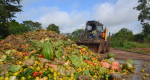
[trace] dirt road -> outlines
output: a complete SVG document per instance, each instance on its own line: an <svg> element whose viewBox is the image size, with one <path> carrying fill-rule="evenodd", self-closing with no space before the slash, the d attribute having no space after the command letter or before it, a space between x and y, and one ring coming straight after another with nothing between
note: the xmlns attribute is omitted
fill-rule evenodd
<svg viewBox="0 0 150 80"><path fill-rule="evenodd" d="M115 59L121 60L126 59L140 60L150 60L150 55L146 55L144 54L131 52L117 49L113 48L110 48L110 52L103 54L103 57L106 58L108 57L106 56L110 53L113 53L115 55Z"/></svg>

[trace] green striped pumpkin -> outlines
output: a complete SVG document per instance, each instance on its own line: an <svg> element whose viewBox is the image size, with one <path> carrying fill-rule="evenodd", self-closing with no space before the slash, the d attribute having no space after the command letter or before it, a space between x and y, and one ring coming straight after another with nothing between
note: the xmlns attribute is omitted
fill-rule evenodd
<svg viewBox="0 0 150 80"><path fill-rule="evenodd" d="M47 59L52 60L54 59L53 47L51 43L48 41L44 43L42 52L42 56Z"/></svg>

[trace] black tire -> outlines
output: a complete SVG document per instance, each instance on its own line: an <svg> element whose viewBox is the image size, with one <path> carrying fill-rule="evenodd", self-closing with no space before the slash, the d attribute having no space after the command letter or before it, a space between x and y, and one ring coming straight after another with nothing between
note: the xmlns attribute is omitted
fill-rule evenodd
<svg viewBox="0 0 150 80"><path fill-rule="evenodd" d="M108 41L106 41L106 52L109 52L110 50L110 42Z"/></svg>
<svg viewBox="0 0 150 80"><path fill-rule="evenodd" d="M102 50L103 55L106 51L106 42L104 41L101 42Z"/></svg>

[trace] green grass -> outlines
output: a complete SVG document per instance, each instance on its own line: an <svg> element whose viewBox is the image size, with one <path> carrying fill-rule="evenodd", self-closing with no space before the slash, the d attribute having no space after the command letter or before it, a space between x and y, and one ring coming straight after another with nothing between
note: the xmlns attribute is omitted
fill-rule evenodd
<svg viewBox="0 0 150 80"><path fill-rule="evenodd" d="M128 46L132 48L134 47L139 48L150 48L150 43L143 43L131 42L125 42L124 45L124 47Z"/></svg>
<svg viewBox="0 0 150 80"><path fill-rule="evenodd" d="M145 54L148 54L148 52L139 50L128 49L121 47L112 47L114 48L124 50L133 52Z"/></svg>
<svg viewBox="0 0 150 80"><path fill-rule="evenodd" d="M143 43L131 42L127 42L117 41L113 41L115 42L111 42L111 47L115 48L129 51L134 52L143 53L144 54L148 54L148 52L140 50L134 50L131 48L150 48L150 43Z"/></svg>

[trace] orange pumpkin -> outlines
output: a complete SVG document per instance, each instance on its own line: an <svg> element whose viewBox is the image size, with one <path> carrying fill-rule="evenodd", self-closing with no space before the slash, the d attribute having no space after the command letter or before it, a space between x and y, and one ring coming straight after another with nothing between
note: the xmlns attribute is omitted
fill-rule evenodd
<svg viewBox="0 0 150 80"><path fill-rule="evenodd" d="M111 70L113 70L117 69L118 71L118 66L116 66L112 65L111 68Z"/></svg>
<svg viewBox="0 0 150 80"><path fill-rule="evenodd" d="M105 67L106 68L110 68L110 64L103 60L101 61L101 65Z"/></svg>
<svg viewBox="0 0 150 80"><path fill-rule="evenodd" d="M112 65L117 66L121 65L118 63L120 62L115 61L112 63Z"/></svg>
<svg viewBox="0 0 150 80"><path fill-rule="evenodd" d="M111 65L111 70L116 70L117 68L118 72L122 71L120 67L121 66L117 66Z"/></svg>

